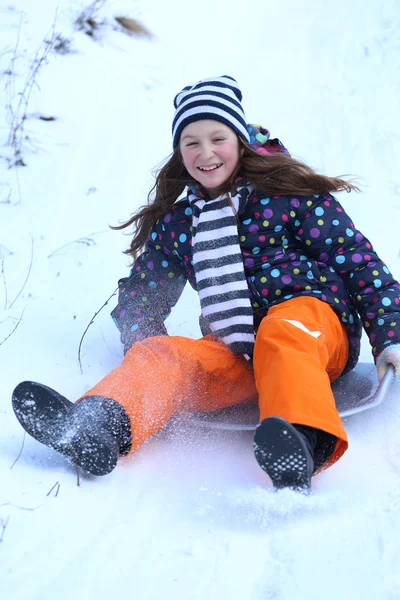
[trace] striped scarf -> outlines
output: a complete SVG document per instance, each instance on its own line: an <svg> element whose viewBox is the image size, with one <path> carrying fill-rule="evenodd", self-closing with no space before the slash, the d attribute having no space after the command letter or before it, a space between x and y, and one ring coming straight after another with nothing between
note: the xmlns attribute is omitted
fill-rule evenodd
<svg viewBox="0 0 400 600"><path fill-rule="evenodd" d="M193 212L193 231L192 238L193 265L202 312L213 333L217 336L236 354L252 355L254 346L254 336L253 313L248 286L245 275L238 231L237 216L243 212L249 195L253 189L249 184L235 189L235 195L223 195L213 200L202 199L196 187L191 187L188 196Z"/></svg>

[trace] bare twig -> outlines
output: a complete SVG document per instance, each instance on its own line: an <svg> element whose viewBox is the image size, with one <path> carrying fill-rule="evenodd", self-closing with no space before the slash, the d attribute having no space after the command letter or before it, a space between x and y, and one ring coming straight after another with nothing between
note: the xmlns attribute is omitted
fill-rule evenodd
<svg viewBox="0 0 400 600"><path fill-rule="evenodd" d="M22 312L20 317L14 327L8 335L0 342L0 346L6 342L8 340L18 327L21 321L22 321L23 315L27 307L26 305Z"/></svg>
<svg viewBox="0 0 400 600"><path fill-rule="evenodd" d="M97 235L103 233L107 233L108 231L109 230L104 230L102 231L94 232L85 237L80 238L76 240L74 240L63 245L52 252L46 258L50 258L63 249L73 244L78 243L90 246L96 245L95 241L91 236Z"/></svg>
<svg viewBox="0 0 400 600"><path fill-rule="evenodd" d="M34 250L34 239L31 235L31 255L30 262L27 274L24 282L21 289L20 290L17 295L9 306L8 308L11 308L14 304L23 291L29 278L31 271L33 262Z"/></svg>
<svg viewBox="0 0 400 600"><path fill-rule="evenodd" d="M109 351L111 354L112 352L112 351L107 341L101 328L99 328L101 336L105 344L105 345Z"/></svg>
<svg viewBox="0 0 400 600"><path fill-rule="evenodd" d="M15 169L16 178L18 194L18 201L14 204L18 205L22 203L22 199L21 188L20 182L18 169Z"/></svg>
<svg viewBox="0 0 400 600"><path fill-rule="evenodd" d="M7 519L0 519L0 542L1 544L4 538L4 534L9 521L9 517L5 518Z"/></svg>
<svg viewBox="0 0 400 600"><path fill-rule="evenodd" d="M79 488L80 484L80 476L78 463L76 454L73 447L72 446L68 446L70 455L73 460L73 464L75 465L77 480L77 485Z"/></svg>
<svg viewBox="0 0 400 600"><path fill-rule="evenodd" d="M47 256L47 258L50 258L63 249L67 247L76 243L80 243L85 245L90 246L96 245L96 243L92 238L86 237L82 238L69 242L58 248Z"/></svg>
<svg viewBox="0 0 400 600"><path fill-rule="evenodd" d="M31 95L34 87L38 86L37 81L37 75L43 64L46 63L48 55L58 38L55 29L58 11L57 7L54 20L50 31L45 37L36 52L21 92L19 94L19 100L14 110L12 102L15 95L12 86L14 74L14 69L19 42L22 23L22 13L15 50L7 74L10 78L6 84L6 88L9 98L8 102L6 106L10 119L10 130L7 144L13 148L14 154L14 160L9 166L25 166L22 156L22 145L24 137L24 127Z"/></svg>
<svg viewBox="0 0 400 600"><path fill-rule="evenodd" d="M81 349L83 341L84 338L88 330L94 321L95 318L108 303L111 299L117 292L119 288L117 287L104 303L100 308L99 310L95 312L89 323L85 329L82 335L79 343L78 352L78 360L80 367L81 374L83 371L81 359Z"/></svg>
<svg viewBox="0 0 400 600"><path fill-rule="evenodd" d="M7 309L8 298L7 293L7 285L5 277L4 266L5 250L2 245L1 250L1 277L3 281L4 290L5 296L4 305L4 309Z"/></svg>
<svg viewBox="0 0 400 600"><path fill-rule="evenodd" d="M52 487L46 495L47 496L49 496L56 486L57 486L56 492L54 497L57 497L59 492L60 486L59 482L57 481Z"/></svg>
<svg viewBox="0 0 400 600"><path fill-rule="evenodd" d="M24 431L22 443L20 451L17 457L13 463L10 468L10 470L13 469L13 468L21 456L24 448L24 446L26 435L26 431Z"/></svg>
<svg viewBox="0 0 400 600"><path fill-rule="evenodd" d="M4 291L5 294L4 309L7 310L8 299L8 295L7 284L5 274L5 258L8 253L8 255L12 255L15 253L12 251L4 245L0 243L1 259L1 277L3 281Z"/></svg>
<svg viewBox="0 0 400 600"><path fill-rule="evenodd" d="M21 10L20 16L20 20L18 29L17 38L13 53L8 69L5 74L8 75L5 85L5 93L8 99L6 104L6 108L11 116L11 120L13 120L14 116L12 104L12 101L15 95L14 84L15 67L15 63L17 58L17 53L19 45L22 26L23 18L23 13Z"/></svg>
<svg viewBox="0 0 400 600"><path fill-rule="evenodd" d="M81 374L83 371L81 360L81 349L83 340L88 330L94 321L97 316L109 302L114 295L118 292L122 290L127 284L140 275L139 272L134 275L128 278L125 283L117 287L100 308L93 316L84 331L80 340L78 351L78 360L80 367Z"/></svg>
<svg viewBox="0 0 400 600"><path fill-rule="evenodd" d="M7 46L9 47L4 47L0 52L0 58L8 54L13 52L13 47L11 46Z"/></svg>
<svg viewBox="0 0 400 600"><path fill-rule="evenodd" d="M3 244L0 244L0 247L4 249L4 252L10 255L13 255L14 253L15 252L11 250Z"/></svg>
<svg viewBox="0 0 400 600"><path fill-rule="evenodd" d="M12 189L11 191L11 188L8 192L6 199L0 200L0 204L7 205L11 204ZM1 191L4 189L3 187Z"/></svg>
<svg viewBox="0 0 400 600"><path fill-rule="evenodd" d="M35 507L25 507L21 506L8 502L6 503L0 504L0 508L2 506L8 506L19 509L20 510L32 512L36 510L40 507L40 505Z"/></svg>

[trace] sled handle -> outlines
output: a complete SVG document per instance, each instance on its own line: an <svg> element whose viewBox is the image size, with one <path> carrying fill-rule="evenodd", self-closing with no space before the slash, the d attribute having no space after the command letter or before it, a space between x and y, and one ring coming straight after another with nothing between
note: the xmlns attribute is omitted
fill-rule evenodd
<svg viewBox="0 0 400 600"><path fill-rule="evenodd" d="M343 418L377 407L384 401L392 384L395 377L395 368L390 363L384 376L373 394L363 400L361 406L356 406L350 409L339 412L340 416Z"/></svg>

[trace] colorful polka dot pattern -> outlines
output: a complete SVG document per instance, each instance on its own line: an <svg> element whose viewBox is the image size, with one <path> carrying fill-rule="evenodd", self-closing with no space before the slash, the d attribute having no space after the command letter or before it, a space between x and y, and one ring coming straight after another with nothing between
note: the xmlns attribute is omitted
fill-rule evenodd
<svg viewBox="0 0 400 600"><path fill-rule="evenodd" d="M187 204L179 203L172 207L171 211L156 223L148 240L145 251L137 259L128 278L122 278L119 282L119 299L118 304L111 314L116 325L121 332L121 340L124 345L125 352L136 342L151 336L167 334L164 322L181 295L187 280L194 286L194 274L191 267L191 225L192 209ZM186 248L185 253L181 254L182 247Z"/></svg>
<svg viewBox="0 0 400 600"><path fill-rule="evenodd" d="M353 367L359 354L361 331L361 320L376 355L389 344L400 342L400 286L377 255L368 240L356 228L338 201L329 194L310 196L284 196L268 197L256 189L250 197L244 211L240 216L239 234L244 264L257 326L272 305L300 295L314 296L330 304L336 312L348 331L350 350L348 369ZM129 278L121 280L119 303L112 315L119 329L126 349L135 341L153 335L165 334L163 322L182 292L187 279L195 289L196 285L192 264L191 245L192 214L187 199L176 203L168 213L156 223L149 238L145 252L136 261Z"/></svg>
<svg viewBox="0 0 400 600"><path fill-rule="evenodd" d="M250 140L250 147L257 152L265 155L277 153L283 153L290 156L289 152L278 138L270 139L270 131L257 124L248 124L247 128Z"/></svg>

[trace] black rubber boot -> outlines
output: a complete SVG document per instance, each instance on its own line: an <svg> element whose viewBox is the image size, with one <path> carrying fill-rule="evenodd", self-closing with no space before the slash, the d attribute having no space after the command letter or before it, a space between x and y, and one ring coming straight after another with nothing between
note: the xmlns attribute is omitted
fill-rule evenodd
<svg viewBox="0 0 400 600"><path fill-rule="evenodd" d="M281 489L286 488L307 493L311 490L311 478L314 471L314 452L316 440L316 432L313 428L302 426L296 426L278 417L268 417L260 422L256 429L254 440L254 451L256 459L261 467L271 479L275 489Z"/></svg>
<svg viewBox="0 0 400 600"><path fill-rule="evenodd" d="M131 435L129 418L121 405L113 400L97 396L88 396L74 404L54 390L42 384L27 381L19 384L13 392L12 403L15 414L25 431L40 442L71 458L73 462L89 473L96 475L104 475L109 473L116 467L118 456L128 453L131 445Z"/></svg>

